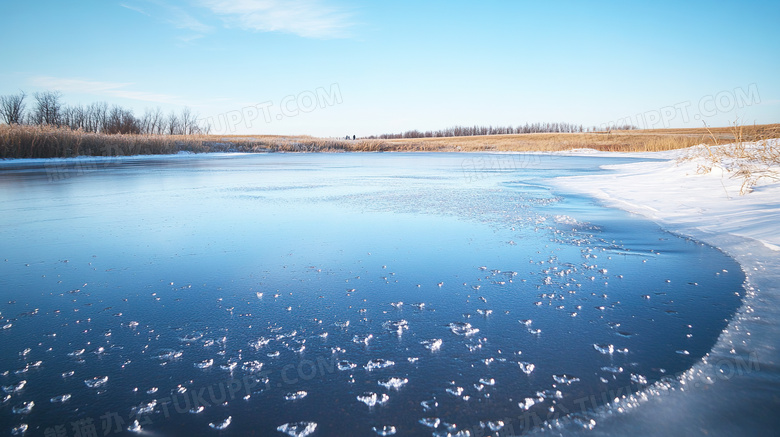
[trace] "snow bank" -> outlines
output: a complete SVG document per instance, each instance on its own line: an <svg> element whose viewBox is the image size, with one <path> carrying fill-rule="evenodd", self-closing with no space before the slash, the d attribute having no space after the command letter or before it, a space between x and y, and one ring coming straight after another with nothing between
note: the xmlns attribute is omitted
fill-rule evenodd
<svg viewBox="0 0 780 437"><path fill-rule="evenodd" d="M643 162L602 167L614 171L605 175L558 178L559 186L596 197L609 205L642 215L654 221L679 228L695 228L700 235L727 233L757 240L774 250L780 250L780 183L766 183L772 180L765 177L748 195L740 195L743 179L733 170L739 166L732 159L706 171L712 164L703 159L704 154L700 149L692 148L677 151L641 154L646 157L667 158L669 161ZM780 166L776 170L780 174Z"/></svg>
<svg viewBox="0 0 780 437"><path fill-rule="evenodd" d="M747 277L742 305L709 354L676 385L655 388L637 396L629 396L599 414L595 430L586 431L576 425L564 426L560 434L613 435L768 435L780 428L780 421L776 409L780 388L780 290L780 183L764 177L747 195L739 195L743 181L734 170L744 164L730 158L713 167L699 148L676 151L640 154L648 158L662 158L667 160L605 166L607 173L558 178L554 183L561 191L591 195L609 206L626 210L654 221L669 231L688 236L721 249L739 262ZM780 173L776 166L768 169Z"/></svg>

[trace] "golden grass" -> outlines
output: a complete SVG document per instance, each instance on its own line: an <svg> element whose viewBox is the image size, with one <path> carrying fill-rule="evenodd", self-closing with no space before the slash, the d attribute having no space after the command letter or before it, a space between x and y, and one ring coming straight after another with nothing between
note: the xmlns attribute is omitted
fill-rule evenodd
<svg viewBox="0 0 780 437"><path fill-rule="evenodd" d="M558 151L582 148L589 148L602 151L621 152L652 152L679 149L701 144L715 144L735 139L734 132L729 128L716 128L710 133L706 128L693 129L640 130L585 133L544 133L438 138L385 140L390 148L394 150L445 151ZM756 138L780 137L780 124L744 127L744 137Z"/></svg>
<svg viewBox="0 0 780 437"><path fill-rule="evenodd" d="M112 156L146 154L168 154L186 150L196 152L204 152L209 150L200 141L187 137L180 137L118 134L112 135L92 133L48 126L0 125L0 158L37 158L87 156Z"/></svg>
<svg viewBox="0 0 780 437"><path fill-rule="evenodd" d="M305 136L239 136L179 135L148 135L118 134L112 135L75 131L65 127L14 125L0 125L0 159L9 158L38 158L88 156L123 156L145 154L170 154L182 151L201 152L224 152L228 151L247 152L327 152L350 151L383 151L381 140L360 140L352 141L316 138Z"/></svg>
<svg viewBox="0 0 780 437"><path fill-rule="evenodd" d="M338 152L359 151L363 152L386 151L462 151L466 152L489 151L558 151L582 148L619 152L646 152L672 150L703 144L711 146L735 141L751 141L763 138L780 138L780 124L741 127L741 132L735 132L732 128L643 130L584 133L547 133L408 139L364 139L352 140L321 138L305 136L255 135L106 135L45 126L0 125L0 158L36 158L80 156L105 156L176 153L183 150L197 152L222 151L253 152Z"/></svg>

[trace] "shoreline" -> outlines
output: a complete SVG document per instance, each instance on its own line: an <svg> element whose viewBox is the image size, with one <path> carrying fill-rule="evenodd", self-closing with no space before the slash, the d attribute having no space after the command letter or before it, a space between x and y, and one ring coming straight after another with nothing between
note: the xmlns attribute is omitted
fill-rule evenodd
<svg viewBox="0 0 780 437"><path fill-rule="evenodd" d="M110 155L82 155L63 157L13 158L0 158L0 163L39 163L47 161L58 162L62 161L69 162L95 160L103 161L133 159L190 158L216 156L234 156L280 154L324 154L329 155L352 154L377 154L381 153L394 154L430 154L495 155L534 155L557 156L594 156L598 154L644 159L650 158L655 159L662 159L648 156L656 152L632 152L610 151L603 152L595 149L583 148L559 150L514 151L510 150L375 150L370 151L358 150L283 151L276 151L272 150L251 152L235 151L217 151L199 152L181 151L176 153L158 154Z"/></svg>
<svg viewBox="0 0 780 437"><path fill-rule="evenodd" d="M725 142L753 141L780 136L780 124L724 127L707 129L689 128L636 131L632 130L601 132L558 132L429 137L412 136L403 138L364 137L359 139L321 138L304 135L213 135L199 133L183 135L141 134L110 134L72 130L66 127L19 125L0 125L0 158L46 158L80 156L119 156L170 154L185 151L201 153L212 152L408 152L414 151L427 152L536 152L564 152L574 149L589 148L604 152L656 152L682 149L700 144L714 145Z"/></svg>
<svg viewBox="0 0 780 437"><path fill-rule="evenodd" d="M691 238L720 249L739 263L746 277L742 303L710 352L679 380L670 384L657 383L640 393L627 396L593 414L598 426L587 432L575 425L565 424L557 430L566 435L616 435L635 434L637 429L652 430L648 435L706 435L710 436L757 435L780 426L776 411L780 389L780 323L780 219L780 183L760 185L747 195L739 196L740 182L717 167L709 174L699 174L696 160L678 162L684 151L639 154L646 158L661 158L666 160L603 166L612 171L605 174L561 177L551 182L554 188L563 192L588 195L607 207L624 210L654 222L667 231Z"/></svg>

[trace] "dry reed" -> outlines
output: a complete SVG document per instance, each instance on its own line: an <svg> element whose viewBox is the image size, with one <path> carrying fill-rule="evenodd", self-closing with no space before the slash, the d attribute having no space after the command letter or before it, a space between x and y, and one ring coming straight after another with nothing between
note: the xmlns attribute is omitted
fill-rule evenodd
<svg viewBox="0 0 780 437"><path fill-rule="evenodd" d="M737 136L748 141L764 138L780 138L780 124L759 126L743 127L737 132L730 128L704 129L687 129L636 131L617 131L598 133L545 133L411 139L368 139L348 140L297 136L249 135L245 136L193 135L107 135L46 126L0 125L0 158L36 158L85 156L109 156L147 154L168 154L182 151L201 152L365 152L414 152L435 151L440 152L463 151L468 152L491 151L559 151L584 148L615 152L646 152L672 150L703 144L710 146L734 141Z"/></svg>

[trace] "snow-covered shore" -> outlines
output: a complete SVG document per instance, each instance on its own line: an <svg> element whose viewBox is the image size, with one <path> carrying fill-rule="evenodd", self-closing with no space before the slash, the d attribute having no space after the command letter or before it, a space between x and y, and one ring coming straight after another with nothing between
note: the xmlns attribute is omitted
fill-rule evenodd
<svg viewBox="0 0 780 437"><path fill-rule="evenodd" d="M739 195L743 180L715 165L710 173L702 173L701 165L709 165L703 157L685 160L694 150L642 154L648 158L661 158L666 160L605 166L609 173L558 178L554 183L560 191L592 196L607 206L619 208L646 217L668 230L717 247L738 261L745 272L747 293L740 308L710 353L677 384L661 385L613 404L596 417L597 427L586 433L581 426L570 424L557 431L564 435L583 433L590 435L774 435L780 428L780 256L780 183L765 179L769 183L758 185L747 195Z"/></svg>

